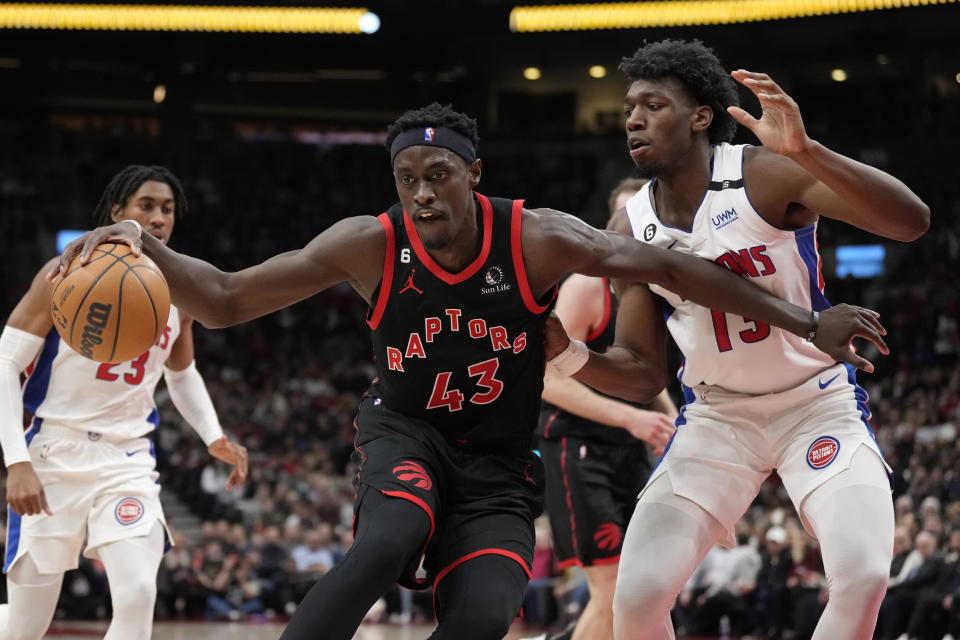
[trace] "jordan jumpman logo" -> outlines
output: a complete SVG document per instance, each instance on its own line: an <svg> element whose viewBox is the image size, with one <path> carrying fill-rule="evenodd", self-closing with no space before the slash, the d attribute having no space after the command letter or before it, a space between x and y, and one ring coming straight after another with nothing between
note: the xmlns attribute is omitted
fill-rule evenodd
<svg viewBox="0 0 960 640"><path fill-rule="evenodd" d="M406 281L404 285L398 293L398 295L410 290L416 291L419 294L423 294L423 291L416 286L413 279L417 269L413 268Z"/></svg>

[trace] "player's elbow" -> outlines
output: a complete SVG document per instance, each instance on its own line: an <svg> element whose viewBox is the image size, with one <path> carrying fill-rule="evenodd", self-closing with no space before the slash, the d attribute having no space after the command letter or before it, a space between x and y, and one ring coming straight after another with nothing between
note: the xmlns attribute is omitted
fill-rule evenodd
<svg viewBox="0 0 960 640"><path fill-rule="evenodd" d="M665 376L659 375L647 374L645 375L626 377L614 395L616 395L626 401L641 404L650 404L660 393L665 387L666 383Z"/></svg>

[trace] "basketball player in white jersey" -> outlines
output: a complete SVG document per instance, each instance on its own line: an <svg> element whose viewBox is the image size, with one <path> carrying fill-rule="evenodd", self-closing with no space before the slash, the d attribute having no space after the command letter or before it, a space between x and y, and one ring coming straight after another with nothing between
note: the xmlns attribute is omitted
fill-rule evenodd
<svg viewBox="0 0 960 640"><path fill-rule="evenodd" d="M243 483L248 468L245 448L226 439L201 376L195 368L191 320L171 305L168 323L157 343L134 361L114 365L95 362L70 349L53 328L49 307L51 283L43 277L56 260L43 267L11 314L0 337L0 439L7 471L8 526L3 570L7 573L8 605L0 608L0 640L40 640L53 617L65 571L77 567L79 552L103 562L111 589L113 616L105 640L149 640L156 593L156 576L165 544L165 522L160 503L153 443L145 437L159 425L153 393L162 374L175 406L203 440L212 455L234 466L227 488ZM166 244L173 230L175 213L184 211L186 203L177 178L163 167L129 166L111 179L97 208L100 222L132 220ZM32 415L29 431L24 432L24 410ZM28 375L21 392L20 373Z"/></svg>
<svg viewBox="0 0 960 640"><path fill-rule="evenodd" d="M715 542L732 542L732 527L754 499L765 477L777 470L807 530L819 540L829 584L829 601L813 640L865 640L871 638L890 567L894 521L887 469L869 427L865 392L857 385L854 370L816 350L809 341L763 323L702 308L656 285L617 283L620 313L614 345L605 355L593 353L575 378L600 390L639 401L649 400L665 386L664 338L668 328L686 358L681 374L686 403L677 421L677 432L642 493L626 533L614 599L615 633L617 640L673 639L669 611L685 581ZM642 176L653 179L626 205L627 222L617 228L649 244L717 261L780 297L813 310L809 339L815 338L817 313L827 309L815 236L819 216L834 218L897 241L911 241L929 228L929 208L894 177L836 153L807 137L796 103L766 75L739 70L731 75L758 96L763 113L758 121L737 107L737 88L712 52L699 42L666 41L645 45L620 65L630 82L624 104L629 152ZM764 146L730 146L737 121L754 132Z"/></svg>

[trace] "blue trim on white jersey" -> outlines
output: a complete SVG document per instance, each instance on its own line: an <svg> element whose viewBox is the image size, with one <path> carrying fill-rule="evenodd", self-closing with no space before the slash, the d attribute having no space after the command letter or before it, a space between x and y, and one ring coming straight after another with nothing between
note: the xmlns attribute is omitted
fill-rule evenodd
<svg viewBox="0 0 960 640"><path fill-rule="evenodd" d="M153 425L153 430L156 430L159 426L159 415L156 406L150 413L146 419L147 422Z"/></svg>
<svg viewBox="0 0 960 640"><path fill-rule="evenodd" d="M56 330L51 328L44 341L43 347L34 369L24 388L23 395L23 408L35 414L38 408L45 399L49 386L53 362L59 352L60 337Z"/></svg>
<svg viewBox="0 0 960 640"><path fill-rule="evenodd" d="M871 437L876 441L876 437L871 427L869 422L872 416L872 414L867 404L869 396L865 389L859 386L856 379L856 368L852 365L848 363L842 363L847 371L847 381L854 389L854 395L857 402L857 407L861 415L861 419Z"/></svg>
<svg viewBox="0 0 960 640"><path fill-rule="evenodd" d="M2 572L7 573L11 567L17 555L20 540L21 516L13 511L8 505L7 511L8 515L7 520L8 524L7 528L6 553ZM43 420L40 418L33 419L33 426L26 432L25 437L26 443L28 447L41 428Z"/></svg>
<svg viewBox="0 0 960 640"><path fill-rule="evenodd" d="M817 251L815 238L816 224L811 225L795 231L796 244L800 255L807 267L811 300L811 308L815 311L822 311L828 309L832 306L819 288L819 255Z"/></svg>

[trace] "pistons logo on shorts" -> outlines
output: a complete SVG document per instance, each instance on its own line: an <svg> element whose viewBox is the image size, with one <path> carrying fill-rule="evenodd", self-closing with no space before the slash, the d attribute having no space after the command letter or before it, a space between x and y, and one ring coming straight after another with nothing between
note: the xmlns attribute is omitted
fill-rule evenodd
<svg viewBox="0 0 960 640"><path fill-rule="evenodd" d="M411 483L418 488L428 491L432 489L432 481L424 468L418 463L409 460L405 460L393 468L393 473L398 480Z"/></svg>
<svg viewBox="0 0 960 640"><path fill-rule="evenodd" d="M836 438L829 436L821 436L814 441L807 450L807 462L810 467L815 470L823 469L831 464L837 457L840 447L840 443Z"/></svg>
<svg viewBox="0 0 960 640"><path fill-rule="evenodd" d="M118 522L123 525L130 525L139 521L142 517L145 511L143 503L139 499L132 497L127 497L120 500L115 507L115 517Z"/></svg>

